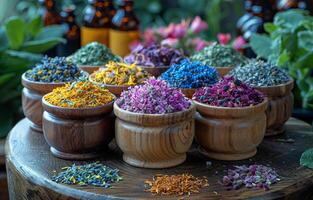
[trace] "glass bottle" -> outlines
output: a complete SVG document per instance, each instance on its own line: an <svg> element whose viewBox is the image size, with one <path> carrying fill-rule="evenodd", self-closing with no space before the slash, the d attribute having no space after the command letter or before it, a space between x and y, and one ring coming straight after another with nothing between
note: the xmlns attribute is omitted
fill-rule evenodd
<svg viewBox="0 0 313 200"><path fill-rule="evenodd" d="M241 31L243 26L247 21L253 17L252 13L251 12L252 4L252 0L245 0L244 2L245 14L239 18L239 21L238 19L236 26L238 36L239 35L243 34L242 33Z"/></svg>
<svg viewBox="0 0 313 200"><path fill-rule="evenodd" d="M130 43L134 41L139 40L139 21L134 12L133 8L134 4L133 0L121 0L119 1L118 2L119 8L114 16L112 20L112 23L110 31L110 49L111 47L113 53L122 57L127 56L130 52L130 47L129 49Z"/></svg>
<svg viewBox="0 0 313 200"><path fill-rule="evenodd" d="M76 50L80 48L80 29L76 22L76 17L74 13L75 9L74 5L71 6L63 8L62 12L61 13L62 25L66 27L66 31L63 37L66 39L66 44L59 44L58 47L57 52L58 56L68 56L75 52Z"/></svg>
<svg viewBox="0 0 313 200"><path fill-rule="evenodd" d="M56 2L53 0L39 0L39 4L41 5L41 11L40 11L42 15L44 24L46 26L57 24L61 24L61 18L58 12L57 11L56 6Z"/></svg>
<svg viewBox="0 0 313 200"><path fill-rule="evenodd" d="M84 11L83 20L83 24L81 28L81 45L83 46L91 42L97 41L98 42L104 44L108 46L109 37L110 19L110 14L107 7L108 5L107 0L88 0L88 4L85 9Z"/></svg>
<svg viewBox="0 0 313 200"><path fill-rule="evenodd" d="M277 5L278 10L281 11L282 11L295 8L306 9L307 9L307 4L305 0L278 0Z"/></svg>
<svg viewBox="0 0 313 200"><path fill-rule="evenodd" d="M110 21L111 23L112 19L116 13L116 9L115 8L112 0L108 0L107 3L107 9L110 14Z"/></svg>

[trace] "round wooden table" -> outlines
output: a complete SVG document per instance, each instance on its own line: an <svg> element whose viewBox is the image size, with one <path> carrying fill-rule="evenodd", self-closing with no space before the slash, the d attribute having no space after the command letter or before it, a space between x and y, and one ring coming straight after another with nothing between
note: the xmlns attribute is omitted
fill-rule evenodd
<svg viewBox="0 0 313 200"><path fill-rule="evenodd" d="M63 199L164 199L178 199L178 196L153 196L151 193L145 192L144 180L150 178L155 174L165 174L190 173L197 177L207 176L210 185L198 194L193 194L185 199L302 199L313 199L313 170L308 169L300 166L299 161L301 155L304 150L313 147L313 133L310 125L298 120L293 119L289 120L286 126L286 134L276 137L266 138L262 144L258 149L258 154L251 159L242 161L232 162L226 162L211 160L202 155L198 152L196 147L193 147L188 154L187 161L178 167L159 170L143 169L130 166L122 161L120 152L114 143L111 143L109 151L99 159L108 166L120 169L123 180L117 183L113 184L112 188L107 189L95 187L86 187L62 185L54 182L50 180L54 170L58 170L62 167L70 165L74 163L80 164L85 162L66 161L52 156L42 134L32 131L29 127L30 123L24 119L16 125L9 135L6 146L6 161L8 176L10 199ZM268 192L261 189L241 189L228 191L218 183L225 173L226 169L238 164L253 164L255 163L273 166L278 172L282 180L278 183L272 186ZM211 161L213 165L208 165L206 161Z"/></svg>

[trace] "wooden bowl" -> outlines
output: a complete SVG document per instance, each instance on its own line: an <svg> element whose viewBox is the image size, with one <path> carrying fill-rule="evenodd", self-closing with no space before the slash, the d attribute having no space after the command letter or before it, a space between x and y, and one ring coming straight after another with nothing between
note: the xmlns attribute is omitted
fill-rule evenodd
<svg viewBox="0 0 313 200"><path fill-rule="evenodd" d="M105 66L94 66L84 65L80 65L79 68L84 71L88 73L89 74L91 74L99 69L100 68Z"/></svg>
<svg viewBox="0 0 313 200"><path fill-rule="evenodd" d="M180 89L185 96L190 99L191 99L196 90L197 89L191 88L180 88Z"/></svg>
<svg viewBox="0 0 313 200"><path fill-rule="evenodd" d="M105 149L114 136L114 125L113 104L113 100L112 102L102 106L87 108L65 108L52 105L42 98L42 103L44 111L43 116L43 130L45 139L49 145L51 153L55 156L60 158L72 160L83 160L98 157L103 149Z"/></svg>
<svg viewBox="0 0 313 200"><path fill-rule="evenodd" d="M285 84L277 85L278 86L264 87L256 87L254 88L258 90L265 94L269 100L269 102L268 107L266 111L267 121L267 128L265 136L271 136L280 134L284 132L284 125L287 120L291 117L293 108L293 97L292 90L294 85L294 81L292 80Z"/></svg>
<svg viewBox="0 0 313 200"><path fill-rule="evenodd" d="M115 85L110 85L96 82L95 80L94 82L94 76L95 74L94 73L89 76L89 81L95 84L105 87L112 93L118 97L120 96L123 91L128 90L129 86L130 87L132 86L121 85L123 86Z"/></svg>
<svg viewBox="0 0 313 200"><path fill-rule="evenodd" d="M130 165L138 167L151 168L163 168L172 167L183 163L186 159L186 154L192 143L194 136L194 120L195 106L193 105L187 110L169 114L143 114L126 111L122 109L115 103L114 106L114 112L116 116L115 129L116 130L115 134L116 142L123 152L123 160Z"/></svg>
<svg viewBox="0 0 313 200"><path fill-rule="evenodd" d="M156 78L160 76L161 74L169 69L169 66L160 66L156 67L144 66L136 65L139 67L140 67L151 75L155 77Z"/></svg>
<svg viewBox="0 0 313 200"><path fill-rule="evenodd" d="M199 143L204 154L211 158L219 160L240 160L249 158L255 155L257 151L257 147L262 141L264 137L266 128L266 117L265 112L267 108L268 101L266 98L263 102L255 106L238 108L215 107L195 101L196 107L198 112L196 114L196 129L195 133L196 141Z"/></svg>
<svg viewBox="0 0 313 200"><path fill-rule="evenodd" d="M233 68L234 67L215 67L220 75L222 77L228 74Z"/></svg>

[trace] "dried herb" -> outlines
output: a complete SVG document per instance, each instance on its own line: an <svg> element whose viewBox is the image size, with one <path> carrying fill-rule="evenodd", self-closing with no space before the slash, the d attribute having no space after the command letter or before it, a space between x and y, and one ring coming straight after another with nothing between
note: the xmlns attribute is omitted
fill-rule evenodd
<svg viewBox="0 0 313 200"><path fill-rule="evenodd" d="M226 76L215 85L198 89L193 96L193 100L214 106L225 107L243 107L256 105L264 101L264 95L260 92L254 89L240 81L229 76Z"/></svg>
<svg viewBox="0 0 313 200"><path fill-rule="evenodd" d="M56 106L70 108L83 108L101 106L111 102L114 100L114 96L108 90L103 87L94 84L88 81L83 81L79 82L75 82L71 84L67 84L63 87L59 87L55 89L50 93L44 96L45 100L51 104Z"/></svg>
<svg viewBox="0 0 313 200"><path fill-rule="evenodd" d="M166 81L171 87L180 88L198 88L208 86L214 84L218 81L219 77L218 73L215 68L204 65L199 62L192 62L186 59L183 59L179 64L175 64L171 65L169 69L161 75L161 79Z"/></svg>
<svg viewBox="0 0 313 200"><path fill-rule="evenodd" d="M107 188L111 187L111 184L119 181L123 179L122 178L119 174L119 170L117 169L113 169L104 165L99 162L95 162L93 163L82 165L77 165L73 164L72 166L62 168L63 171L59 173L52 177L52 180L58 183L66 184L71 185L87 186L87 185Z"/></svg>
<svg viewBox="0 0 313 200"><path fill-rule="evenodd" d="M203 49L203 50L194 54L191 58L191 60L198 61L199 61L206 65L216 67L233 67L244 64L246 62L246 58L243 56L238 52L231 47L225 46L215 43Z"/></svg>
<svg viewBox="0 0 313 200"><path fill-rule="evenodd" d="M230 72L230 75L254 87L258 87L273 86L282 84L286 83L291 80L291 79L287 73L283 70L272 64L259 60L258 60L253 59L248 61L245 65L237 67Z"/></svg>
<svg viewBox="0 0 313 200"><path fill-rule="evenodd" d="M175 89L168 86L165 81L161 80L156 80L155 78L151 78L146 81L144 85L138 85L131 88L127 91L123 91L120 98L117 99L116 102L119 107L125 110L138 113L155 114L161 114L177 112L188 109L190 107L191 103L184 95L180 90Z"/></svg>
<svg viewBox="0 0 313 200"><path fill-rule="evenodd" d="M77 65L72 63L72 62L67 61L65 57L60 57L50 58L46 56L41 60L41 63L36 64L36 66L25 73L26 78L29 80L39 82L44 82L49 83L56 82L54 83L63 82L71 82L82 79L86 79L87 78L83 73L78 67Z"/></svg>
<svg viewBox="0 0 313 200"><path fill-rule="evenodd" d="M206 178L197 178L190 174L170 175L166 175L158 174L153 177L152 180L146 180L145 183L149 188L145 191L148 191L155 194L166 195L189 195L193 193L199 193L201 188L207 187L209 186L208 182Z"/></svg>
<svg viewBox="0 0 313 200"><path fill-rule="evenodd" d="M92 42L83 47L77 51L71 56L70 55L69 60L71 60L75 63L79 65L100 66L107 64L110 61L119 61L122 59L121 58L113 54L109 48L104 45L97 42Z"/></svg>
<svg viewBox="0 0 313 200"><path fill-rule="evenodd" d="M179 51L171 47L167 46L154 45L148 46L142 46L140 45L131 52L131 54L124 58L124 61L131 64L134 63L138 65L145 66L154 67L169 66L172 64L177 63L184 58L184 54Z"/></svg>
<svg viewBox="0 0 313 200"><path fill-rule="evenodd" d="M97 71L94 73L94 77L93 81L97 82L97 83L113 85L126 85L131 86L139 84L142 84L150 75L145 71L142 68L138 67L134 64L131 65L123 63L114 62L110 62L104 67L106 68L101 68Z"/></svg>
<svg viewBox="0 0 313 200"><path fill-rule="evenodd" d="M233 169L228 169L228 171L227 175L223 177L222 184L227 187L227 189L231 190L232 189L238 189L242 187L251 188L262 188L266 190L269 190L271 185L276 183L280 181L279 176L275 170L269 167L262 165L258 165L254 164L249 166L244 165L240 166L235 166L235 168Z"/></svg>

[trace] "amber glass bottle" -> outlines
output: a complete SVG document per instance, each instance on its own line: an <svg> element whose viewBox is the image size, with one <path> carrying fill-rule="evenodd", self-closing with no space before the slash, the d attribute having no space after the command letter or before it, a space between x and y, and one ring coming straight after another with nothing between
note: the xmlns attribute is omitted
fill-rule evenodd
<svg viewBox="0 0 313 200"><path fill-rule="evenodd" d="M119 8L116 13L112 20L112 23L110 31L110 49L111 47L113 53L123 57L129 54L130 53L130 49L129 47L130 43L134 41L139 39L139 21L135 14L133 9L134 3L132 0L121 0L119 1L118 2Z"/></svg>
<svg viewBox="0 0 313 200"><path fill-rule="evenodd" d="M84 11L83 21L83 25L81 28L81 44L82 46L95 41L102 43L108 46L110 22L110 14L107 7L109 5L106 0L88 0L89 4L86 7Z"/></svg>
<svg viewBox="0 0 313 200"><path fill-rule="evenodd" d="M66 34L65 32L64 37L66 40L66 44L59 44L58 47L57 52L58 56L68 56L75 52L76 50L80 48L80 29L76 22L76 17L74 13L75 7L75 6L64 7L61 13L62 25L66 27Z"/></svg>
<svg viewBox="0 0 313 200"><path fill-rule="evenodd" d="M53 0L39 0L39 2L41 6L41 12L43 19L44 25L47 26L56 24L60 24L61 22L61 18L59 14L56 9L56 2Z"/></svg>

